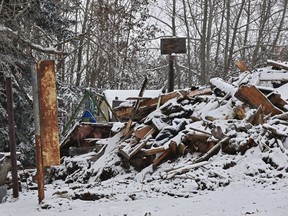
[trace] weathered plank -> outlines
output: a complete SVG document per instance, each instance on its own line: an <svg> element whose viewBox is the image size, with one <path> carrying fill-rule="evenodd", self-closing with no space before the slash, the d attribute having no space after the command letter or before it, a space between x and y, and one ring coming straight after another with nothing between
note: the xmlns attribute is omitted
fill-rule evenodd
<svg viewBox="0 0 288 216"><path fill-rule="evenodd" d="M243 62L245 61L240 60L235 63L235 64L238 69L242 72L244 72L249 71L248 66Z"/></svg>
<svg viewBox="0 0 288 216"><path fill-rule="evenodd" d="M144 154L147 155L152 155L165 152L167 150L162 146L158 147L156 147L144 150Z"/></svg>
<svg viewBox="0 0 288 216"><path fill-rule="evenodd" d="M163 160L164 160L168 157L170 156L171 152L171 151L172 150L168 149L166 150L165 151L165 152L159 156L160 157L154 159L153 164L153 169L154 169L161 164Z"/></svg>
<svg viewBox="0 0 288 216"><path fill-rule="evenodd" d="M152 128L152 126L150 125L145 125L145 126L138 129L134 132L135 137L140 138L138 139L142 139Z"/></svg>
<svg viewBox="0 0 288 216"><path fill-rule="evenodd" d="M248 104L253 108L258 108L261 104L263 107L263 112L268 115L269 114L275 115L283 113L283 111L282 111L273 105L265 96L262 92L258 90L255 86L251 85L243 85L236 91L235 96L235 97L239 99L239 100Z"/></svg>

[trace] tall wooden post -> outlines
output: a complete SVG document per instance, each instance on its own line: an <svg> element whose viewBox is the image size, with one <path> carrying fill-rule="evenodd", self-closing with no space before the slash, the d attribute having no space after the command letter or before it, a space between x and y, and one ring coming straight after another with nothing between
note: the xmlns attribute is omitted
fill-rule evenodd
<svg viewBox="0 0 288 216"><path fill-rule="evenodd" d="M16 151L15 132L14 112L13 107L13 97L12 82L12 78L7 76L6 81L6 86L7 106L8 119L9 133L9 140L10 148L11 164L12 176L13 196L14 198L18 198L19 196L18 173L17 175L17 160Z"/></svg>

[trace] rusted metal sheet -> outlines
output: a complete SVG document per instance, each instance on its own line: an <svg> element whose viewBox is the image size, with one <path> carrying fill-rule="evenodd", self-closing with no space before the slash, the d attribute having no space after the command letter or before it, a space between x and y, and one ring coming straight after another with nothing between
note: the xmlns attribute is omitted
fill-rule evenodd
<svg viewBox="0 0 288 216"><path fill-rule="evenodd" d="M58 123L57 100L56 88L55 69L55 65L54 61L48 60L44 61L40 61L37 66L38 83L39 99L40 123L40 140L42 149L43 161L43 166L51 166L60 164L60 149L59 140Z"/></svg>

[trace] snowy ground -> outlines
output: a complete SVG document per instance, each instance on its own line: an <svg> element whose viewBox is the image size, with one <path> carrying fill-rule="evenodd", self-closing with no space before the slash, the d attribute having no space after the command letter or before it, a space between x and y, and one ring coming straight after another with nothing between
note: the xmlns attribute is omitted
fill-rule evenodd
<svg viewBox="0 0 288 216"><path fill-rule="evenodd" d="M110 138L101 140L101 144L106 148L104 154L98 159L98 154L94 152L78 156L65 158L63 163L54 170L53 183L46 185L46 199L38 206L37 190L28 190L24 182L19 199L11 199L11 190L7 202L0 204L0 216L16 216L41 214L50 216L55 215L69 216L84 215L139 216L176 215L183 216L188 215L231 216L249 215L266 216L288 216L288 142L287 107L282 115L265 116L263 124L249 122L250 117L255 115L256 109L246 111L246 116L243 120L226 118L218 113L229 114L232 99L218 108L212 107L219 102L211 97L208 103L194 103L192 109L194 113L201 115L202 120L208 114L217 119L213 121L214 129L220 128L224 135L230 139L229 146L240 148L233 153L225 152L223 148L207 161L197 162L199 152L188 152L169 159L153 170L151 165L138 172L132 166L128 166L118 155L119 148L123 144L121 140L122 131ZM188 121L185 130L189 133L190 128L206 127L202 121L192 122ZM285 86L278 89L282 97L287 101L287 83ZM252 74L249 80L260 79L258 75ZM214 84L220 80L213 79ZM172 115L173 123L176 117ZM180 132L173 139L179 137ZM179 101L180 105L187 106ZM262 70L261 76L265 75Z"/></svg>
<svg viewBox="0 0 288 216"><path fill-rule="evenodd" d="M168 195L151 192L151 188L146 185L138 185L138 189L135 184L127 185L126 189L122 191L122 198L104 198L97 201L88 201L72 200L65 198L60 198L56 196L52 196L53 190L51 185L47 186L45 203L51 207L50 209L42 209L40 205L37 205L37 191L23 191L18 200L13 200L9 199L6 203L0 205L0 215L11 216L20 216L27 215L31 216L40 214L43 215L60 215L64 216L85 215L144 215L201 215L221 216L244 215L282 216L287 215L288 207L287 203L288 199L288 189L287 185L280 188L271 188L265 189L260 185L243 182L232 182L229 186L212 191L202 191L195 194L191 191L188 198L180 197L176 198ZM130 199L134 194L135 200ZM99 189L98 193L101 193L101 189Z"/></svg>
<svg viewBox="0 0 288 216"><path fill-rule="evenodd" d="M133 170L129 173L118 175L108 180L101 182L88 181L88 183L82 184L76 182L68 184L61 180L57 180L46 186L45 199L42 204L38 206L37 190L27 190L25 184L18 200L11 199L11 190L7 202L0 204L0 215L11 216L36 215L40 213L47 216L58 215L66 216L87 215L115 216L133 215L138 216L177 215L181 216L190 215L229 216L247 215L268 216L282 216L287 215L288 207L287 203L288 199L287 163L285 158L277 148L270 152L263 153L256 147L247 151L245 155L225 155L219 154L213 157L208 164L172 179L167 179L163 173L168 167L177 164L167 162L151 175L148 168L139 173ZM268 154L274 159L274 164L278 164L277 170L263 160ZM188 158L182 158L177 162L178 166ZM96 201L82 200L91 198ZM226 164L225 169L222 164Z"/></svg>

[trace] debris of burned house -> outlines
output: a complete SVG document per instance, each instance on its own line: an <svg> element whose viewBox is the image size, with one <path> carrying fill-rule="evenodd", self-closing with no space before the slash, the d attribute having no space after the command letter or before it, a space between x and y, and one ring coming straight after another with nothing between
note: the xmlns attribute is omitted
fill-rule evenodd
<svg viewBox="0 0 288 216"><path fill-rule="evenodd" d="M102 123L82 122L77 122L60 144L60 151L61 157L66 156L71 156L75 155L82 154L95 150L96 152L100 150L102 146L97 145L97 140L110 137L111 136L111 132L112 124L108 123Z"/></svg>
<svg viewBox="0 0 288 216"><path fill-rule="evenodd" d="M188 153L192 155L191 160L195 163L206 161L222 149L222 152L230 154L244 154L250 148L257 145L261 145L265 147L265 144L258 142L254 134L253 127L261 127L274 122L270 120L279 116L287 115L287 97L288 77L285 65L281 64L283 70L275 70L270 67L250 72L243 62L239 65L241 72L238 77L225 81L219 78L212 78L210 88L199 88L175 91L170 93L162 94L157 97L149 99L143 98L139 100L138 108L126 104L122 104L114 109L116 116L121 120L126 120L130 119L134 122L129 128L129 132L119 144L119 154L139 170L147 166L147 161L155 168L160 165L163 161ZM281 136L280 143L286 141L288 132L285 136ZM282 122L280 127L287 127L287 124ZM269 64L275 64L275 62L268 61ZM277 88L274 88L276 81L278 84ZM275 133L270 131L268 134Z"/></svg>
<svg viewBox="0 0 288 216"><path fill-rule="evenodd" d="M150 165L156 173L161 170L161 178L183 177L185 173L206 165L212 160L214 155L219 154L244 155L247 151L256 146L263 152L276 147L280 148L283 153L288 155L288 127L287 120L288 82L286 69L275 70L270 67L249 71L242 62L242 69L238 76L225 80L218 78L211 78L209 87L200 87L175 91L167 93L162 93L155 97L135 97L129 102L122 103L113 110L122 125L117 133L109 139L96 141L98 144L103 143L107 146L112 145L108 148L101 148L104 153L101 163L101 168L91 171L96 180L107 167L115 176L120 165L126 170L131 166L139 171ZM158 169L166 160L171 162L162 166L171 168L167 169ZM187 162L173 167L179 160ZM75 145L78 145L77 138L73 138ZM105 164L102 168L104 161L110 165ZM274 82L278 83L276 88ZM183 160L178 158L184 156ZM92 167L97 167L97 163Z"/></svg>

